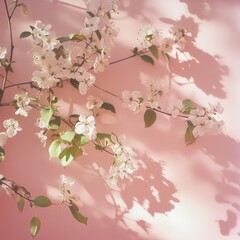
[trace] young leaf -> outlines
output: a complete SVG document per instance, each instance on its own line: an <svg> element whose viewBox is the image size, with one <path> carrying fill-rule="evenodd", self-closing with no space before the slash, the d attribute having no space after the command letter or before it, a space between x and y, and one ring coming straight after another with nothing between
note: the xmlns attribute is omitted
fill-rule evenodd
<svg viewBox="0 0 240 240"><path fill-rule="evenodd" d="M146 128L151 127L156 120L157 116L156 117L156 112L151 109L147 109L144 114L144 118L145 126Z"/></svg>
<svg viewBox="0 0 240 240"><path fill-rule="evenodd" d="M76 134L74 138L74 144L75 142L76 146L81 147L89 143L89 139L85 136L81 134Z"/></svg>
<svg viewBox="0 0 240 240"><path fill-rule="evenodd" d="M115 108L112 104L104 102L101 107L102 108L110 111L114 113L116 113Z"/></svg>
<svg viewBox="0 0 240 240"><path fill-rule="evenodd" d="M25 31L21 33L19 38L25 38L30 36L31 34L32 36L32 33L28 31Z"/></svg>
<svg viewBox="0 0 240 240"><path fill-rule="evenodd" d="M72 141L75 135L75 132L73 131L65 131L67 132L62 132L64 133L60 134L60 138L65 141L70 142Z"/></svg>
<svg viewBox="0 0 240 240"><path fill-rule="evenodd" d="M69 208L74 218L81 223L86 224L87 224L87 222L88 218L84 216L79 212L78 208L74 203L71 207L70 205Z"/></svg>
<svg viewBox="0 0 240 240"><path fill-rule="evenodd" d="M51 118L54 112L52 108L45 108L41 110L40 113L41 118L42 118L47 125L48 125Z"/></svg>
<svg viewBox="0 0 240 240"><path fill-rule="evenodd" d="M98 139L102 140L103 139L107 139L105 138L110 139L111 139L111 134L103 133L97 133L97 135L96 135Z"/></svg>
<svg viewBox="0 0 240 240"><path fill-rule="evenodd" d="M159 56L158 49L156 45L153 45L149 47L149 49L153 56L157 59L159 58Z"/></svg>
<svg viewBox="0 0 240 240"><path fill-rule="evenodd" d="M50 158L57 157L58 157L61 152L61 145L60 147L61 141L59 140L54 140L49 147L49 154Z"/></svg>
<svg viewBox="0 0 240 240"><path fill-rule="evenodd" d="M0 146L0 162L2 162L3 161L5 157L5 153L4 149Z"/></svg>
<svg viewBox="0 0 240 240"><path fill-rule="evenodd" d="M23 13L26 15L30 14L29 13L29 10L27 6L28 5L23 4L21 5Z"/></svg>
<svg viewBox="0 0 240 240"><path fill-rule="evenodd" d="M190 111L196 108L195 104L189 99L186 99L182 101L182 105L181 112L184 113L190 113Z"/></svg>
<svg viewBox="0 0 240 240"><path fill-rule="evenodd" d="M154 65L154 61L153 58L147 55L141 55L141 58L144 62L149 63L153 65Z"/></svg>
<svg viewBox="0 0 240 240"><path fill-rule="evenodd" d="M53 130L59 129L57 128L61 125L61 121L60 117L54 117L54 119L49 121L49 124L48 129Z"/></svg>
<svg viewBox="0 0 240 240"><path fill-rule="evenodd" d="M192 132L195 126L193 125L191 121L186 121L188 122L188 126L185 133L185 144L188 145L192 144L196 139L194 136Z"/></svg>
<svg viewBox="0 0 240 240"><path fill-rule="evenodd" d="M77 89L79 88L79 82L78 81L74 79L70 79L70 82L73 87Z"/></svg>
<svg viewBox="0 0 240 240"><path fill-rule="evenodd" d="M72 35L68 37L72 40L81 41L87 40L86 39L86 37L84 35L78 34L74 34L72 37Z"/></svg>
<svg viewBox="0 0 240 240"><path fill-rule="evenodd" d="M24 197L23 199L20 195L17 200L17 205L20 212L22 212L24 208L25 202Z"/></svg>
<svg viewBox="0 0 240 240"><path fill-rule="evenodd" d="M59 156L60 161L63 167L65 167L71 163L74 159L75 157L75 153L72 147L71 148L67 148L63 149Z"/></svg>
<svg viewBox="0 0 240 240"><path fill-rule="evenodd" d="M35 198L34 201L33 201L36 206L43 207L48 207L52 205L52 203L50 199L45 196L39 196Z"/></svg>
<svg viewBox="0 0 240 240"><path fill-rule="evenodd" d="M39 231L41 226L41 222L39 218L37 217L32 217L30 224L30 233L33 238L37 235Z"/></svg>

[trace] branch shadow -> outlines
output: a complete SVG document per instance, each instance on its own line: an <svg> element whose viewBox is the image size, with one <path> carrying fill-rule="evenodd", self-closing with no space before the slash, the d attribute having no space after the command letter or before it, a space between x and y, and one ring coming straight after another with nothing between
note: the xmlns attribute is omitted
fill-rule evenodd
<svg viewBox="0 0 240 240"><path fill-rule="evenodd" d="M193 172L195 172L195 175L203 181L208 183L216 189L215 200L218 204L223 204L226 209L226 219L217 219L221 235L228 236L231 232L237 225L239 212L240 212L240 198L239 200L240 192L240 167L239 160L240 152L239 150L240 144L235 141L229 137L221 135L222 136L218 136L218 144L215 143L213 136L207 136L210 138L207 145L204 141L199 141L199 147L205 154L209 156L216 165L221 167L223 169L217 173L220 176L216 179L216 173L212 175L212 172L201 165L194 166ZM226 146L220 149L219 146Z"/></svg>
<svg viewBox="0 0 240 240"><path fill-rule="evenodd" d="M182 16L180 20L176 21L168 18L159 18L164 23L169 24L175 26L179 26L186 27L191 32L191 36L186 36L187 42L186 49L183 51L191 53L191 59L186 59L186 61L179 61L178 56L170 61L170 69L173 74L180 76L187 79L188 81L193 80L197 87L203 90L207 94L213 94L220 98L225 98L225 93L221 81L224 75L228 75L228 67L221 64L221 56L213 56L206 52L198 48L196 44L196 40L198 35L199 28L199 24L191 17Z"/></svg>

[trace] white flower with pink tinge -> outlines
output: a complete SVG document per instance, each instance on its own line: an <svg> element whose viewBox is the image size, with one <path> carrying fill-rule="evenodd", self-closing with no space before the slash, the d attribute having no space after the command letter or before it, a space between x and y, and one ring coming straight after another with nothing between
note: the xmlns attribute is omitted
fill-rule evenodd
<svg viewBox="0 0 240 240"><path fill-rule="evenodd" d="M6 132L1 132L0 135L0 147L3 147L6 142L8 138L8 136Z"/></svg>
<svg viewBox="0 0 240 240"><path fill-rule="evenodd" d="M103 102L102 100L97 97L93 96L89 95L91 96L88 96L86 104L86 107L90 110L92 110L96 108L100 108L102 106Z"/></svg>
<svg viewBox="0 0 240 240"><path fill-rule="evenodd" d="M156 28L152 26L148 25L150 26L145 26L144 28L140 30L138 39L140 43L144 48L148 48L153 45L157 45L160 37L160 31Z"/></svg>
<svg viewBox="0 0 240 240"><path fill-rule="evenodd" d="M140 111L142 106L142 102L143 100L140 92L139 91L135 91L131 92L126 90L122 92L123 103L123 107L129 108L131 110L135 112L139 112Z"/></svg>
<svg viewBox="0 0 240 240"><path fill-rule="evenodd" d="M21 131L22 129L19 125L18 121L15 120L11 118L9 119L4 120L3 125L7 130L6 129L6 133L8 137L9 138L10 138L16 135L18 131Z"/></svg>
<svg viewBox="0 0 240 240"><path fill-rule="evenodd" d="M87 116L83 114L80 114L78 121L75 126L75 132L78 134L82 134L88 138L90 140L95 139L96 135L95 120L94 116L92 115Z"/></svg>

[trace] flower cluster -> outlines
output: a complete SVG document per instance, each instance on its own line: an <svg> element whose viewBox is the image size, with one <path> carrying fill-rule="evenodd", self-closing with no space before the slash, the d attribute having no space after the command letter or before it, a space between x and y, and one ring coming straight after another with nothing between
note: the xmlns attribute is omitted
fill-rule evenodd
<svg viewBox="0 0 240 240"><path fill-rule="evenodd" d="M75 182L71 178L67 177L64 175L60 175L61 183L60 188L61 194L60 198L61 198L62 203L64 203L70 206L73 204L76 204L80 199L80 197L78 195L71 192L70 187L72 187L73 186Z"/></svg>
<svg viewBox="0 0 240 240"><path fill-rule="evenodd" d="M11 118L9 119L4 120L3 125L6 130L6 132L1 132L0 135L0 145L2 148L5 143L7 139L7 138L11 138L15 136L17 133L17 132L22 130L22 129L19 125L18 121L15 120Z"/></svg>
<svg viewBox="0 0 240 240"><path fill-rule="evenodd" d="M29 112L32 108L33 107L29 106L31 100L30 99L27 92L19 94L15 94L14 98L17 109L18 110L14 113L17 115L20 115L26 117L28 116L28 110Z"/></svg>
<svg viewBox="0 0 240 240"><path fill-rule="evenodd" d="M147 25L140 30L138 39L140 43L141 46L145 49L150 49L151 51L151 47L154 46L158 48L161 52L166 54L170 54L174 48L174 47L180 50L181 51L183 51L187 42L185 37L188 33L188 31L186 28L175 26L173 28L171 32L170 30L171 36L163 36L161 31L155 27L148 25Z"/></svg>
<svg viewBox="0 0 240 240"><path fill-rule="evenodd" d="M190 116L189 114L188 120L191 121L194 126L194 128L192 132L195 138L202 136L206 134L220 134L222 131L224 124L225 123L221 120L222 121L217 121L214 116L217 114L221 114L223 113L223 109L221 105L217 104L216 106L210 105L210 108L205 108L201 109L197 108L190 111Z"/></svg>
<svg viewBox="0 0 240 240"><path fill-rule="evenodd" d="M75 126L75 132L78 134L82 134L88 138L90 140L91 140L96 138L96 134L95 119L93 115L86 116L85 114L80 114L78 121Z"/></svg>
<svg viewBox="0 0 240 240"><path fill-rule="evenodd" d="M112 138L112 143L110 144L110 148L111 148L114 154L114 160L113 164L110 168L109 172L108 181L111 185L115 185L117 182L119 177L122 179L129 176L128 175L128 174L132 174L136 168L134 163L131 158L132 153L132 149L124 144L124 143L126 139L125 135L118 137L114 136Z"/></svg>

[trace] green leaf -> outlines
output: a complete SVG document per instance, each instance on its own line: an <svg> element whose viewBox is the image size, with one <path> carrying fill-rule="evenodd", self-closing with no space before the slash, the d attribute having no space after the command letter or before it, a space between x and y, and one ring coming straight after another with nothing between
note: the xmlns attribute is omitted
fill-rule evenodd
<svg viewBox="0 0 240 240"><path fill-rule="evenodd" d="M69 35L69 37L71 40L82 41L86 40L86 37L83 35L79 34L75 34L73 35Z"/></svg>
<svg viewBox="0 0 240 240"><path fill-rule="evenodd" d="M87 224L87 222L88 218L82 215L79 211L78 207L74 204L71 206L69 206L69 208L74 218L81 223L86 224Z"/></svg>
<svg viewBox="0 0 240 240"><path fill-rule="evenodd" d="M89 143L89 139L85 136L81 134L76 134L74 138L74 144L75 142L76 146L81 147Z"/></svg>
<svg viewBox="0 0 240 240"><path fill-rule="evenodd" d="M2 162L3 161L5 157L5 153L4 149L0 146L0 162Z"/></svg>
<svg viewBox="0 0 240 240"><path fill-rule="evenodd" d="M52 205L52 203L50 199L45 196L40 196L36 197L33 201L36 206L43 207L48 207Z"/></svg>
<svg viewBox="0 0 240 240"><path fill-rule="evenodd" d="M147 109L144 114L144 118L145 126L146 128L151 127L156 120L157 116L156 117L156 112L151 109Z"/></svg>
<svg viewBox="0 0 240 240"><path fill-rule="evenodd" d="M78 81L74 79L70 79L70 82L73 87L77 89L79 88L79 82Z"/></svg>
<svg viewBox="0 0 240 240"><path fill-rule="evenodd" d="M42 118L47 125L48 125L51 118L54 112L52 108L45 108L41 110L40 113L41 118Z"/></svg>
<svg viewBox="0 0 240 240"><path fill-rule="evenodd" d="M73 142L72 141L75 135L75 132L73 131L65 131L67 132L62 132L64 133L60 134L60 138L65 141L69 142Z"/></svg>
<svg viewBox="0 0 240 240"><path fill-rule="evenodd" d="M156 45L153 45L149 47L149 49L153 56L157 59L159 58L159 56L158 49Z"/></svg>
<svg viewBox="0 0 240 240"><path fill-rule="evenodd" d="M185 141L186 145L189 145L193 143L196 139L193 134L192 132L195 126L193 125L191 121L187 121L188 125L188 126L185 133Z"/></svg>
<svg viewBox="0 0 240 240"><path fill-rule="evenodd" d="M56 39L59 40L60 43L63 43L69 41L82 41L86 40L86 37L84 35L78 34L69 34L69 35L65 37L60 37Z"/></svg>
<svg viewBox="0 0 240 240"><path fill-rule="evenodd" d="M116 113L115 108L112 104L104 102L101 107L102 108L110 111L114 113Z"/></svg>
<svg viewBox="0 0 240 240"><path fill-rule="evenodd" d="M196 108L195 104L189 99L186 99L182 101L182 105L181 112L184 113L190 113L190 111Z"/></svg>
<svg viewBox="0 0 240 240"><path fill-rule="evenodd" d="M60 147L61 141L59 140L54 140L49 147L49 154L50 158L57 157L58 157L61 152L61 145Z"/></svg>
<svg viewBox="0 0 240 240"><path fill-rule="evenodd" d="M32 33L28 31L25 31L21 33L19 38L26 38L30 36L31 34L32 36Z"/></svg>
<svg viewBox="0 0 240 240"><path fill-rule="evenodd" d="M111 139L111 134L103 133L97 133L96 137L101 140L104 139Z"/></svg>
<svg viewBox="0 0 240 240"><path fill-rule="evenodd" d="M67 148L63 149L59 156L60 161L62 166L65 167L68 165L74 160L75 156L74 150L73 147L69 147L71 148Z"/></svg>
<svg viewBox="0 0 240 240"><path fill-rule="evenodd" d="M61 125L61 121L60 117L56 116L54 116L54 119L49 121L49 124L48 129L53 130L59 129L57 128Z"/></svg>
<svg viewBox="0 0 240 240"><path fill-rule="evenodd" d="M153 65L154 65L154 61L153 58L147 55L141 55L141 58L144 62L149 63Z"/></svg>
<svg viewBox="0 0 240 240"><path fill-rule="evenodd" d="M32 217L30 224L30 233L33 238L37 235L39 231L41 226L41 222L39 218L37 217Z"/></svg>
<svg viewBox="0 0 240 240"><path fill-rule="evenodd" d="M25 202L24 197L23 199L20 195L17 200L17 205L20 212L22 212L24 208Z"/></svg>

